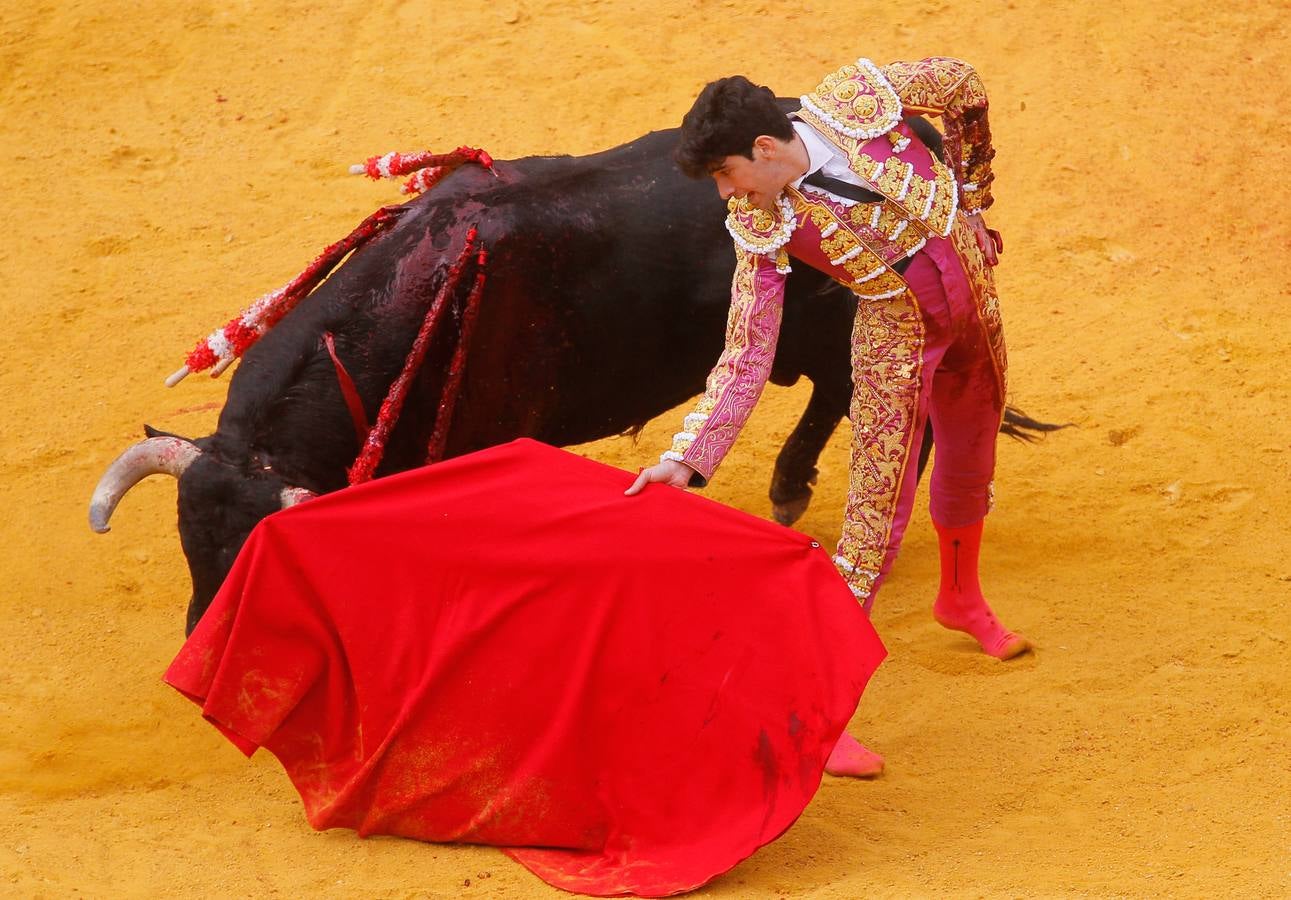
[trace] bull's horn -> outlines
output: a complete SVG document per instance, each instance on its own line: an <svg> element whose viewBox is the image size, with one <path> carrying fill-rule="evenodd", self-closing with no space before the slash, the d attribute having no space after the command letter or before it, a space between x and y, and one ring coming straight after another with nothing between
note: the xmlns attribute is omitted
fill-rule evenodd
<svg viewBox="0 0 1291 900"><path fill-rule="evenodd" d="M280 494L280 502L283 509L291 507L317 496L316 493L307 489L293 486L288 486L281 489Z"/></svg>
<svg viewBox="0 0 1291 900"><path fill-rule="evenodd" d="M151 474L166 473L178 478L202 452L196 445L180 438L159 436L149 438L130 447L113 462L98 483L91 500L89 515L90 526L96 533L105 533L110 530L109 521L114 510L124 495L139 481Z"/></svg>

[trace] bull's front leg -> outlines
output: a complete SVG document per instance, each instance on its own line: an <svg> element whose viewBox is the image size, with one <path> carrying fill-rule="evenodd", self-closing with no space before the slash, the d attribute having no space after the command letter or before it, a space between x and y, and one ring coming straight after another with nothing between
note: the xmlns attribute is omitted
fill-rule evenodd
<svg viewBox="0 0 1291 900"><path fill-rule="evenodd" d="M818 474L816 464L820 455L838 423L846 415L848 404L848 393L828 390L813 382L813 390L808 404L799 422L786 441L777 458L770 491L774 519L786 527L797 521L807 509Z"/></svg>

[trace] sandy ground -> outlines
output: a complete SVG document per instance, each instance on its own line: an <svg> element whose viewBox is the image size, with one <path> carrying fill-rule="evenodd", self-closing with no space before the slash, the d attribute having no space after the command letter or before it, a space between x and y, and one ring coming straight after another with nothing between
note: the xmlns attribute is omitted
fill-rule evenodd
<svg viewBox="0 0 1291 900"><path fill-rule="evenodd" d="M505 0L488 6L434 2L78 3L8 4L0 28L0 263L3 543L0 547L0 892L20 896L554 896L554 891L494 850L311 832L289 783L265 753L248 763L159 678L180 643L188 577L175 534L173 481L153 478L130 494L105 538L85 527L86 501L100 472L148 423L195 436L212 430L226 384L197 377L170 391L160 383L198 336L292 274L393 192L343 175L344 165L383 150L483 146L499 157L597 150L676 122L706 79L739 71L795 94L859 53L881 60L947 53L974 60L992 91L998 179L993 220L1008 242L1002 269L1015 402L1040 417L1079 425L1035 446L1003 445L985 566L989 591L1001 616L1036 642L1035 655L1000 665L931 621L936 543L921 512L875 614L892 654L866 694L851 729L888 756L890 772L873 783L831 780L787 835L701 892L710 897L1111 896L1270 896L1291 894L1291 559L1291 399L1287 384L1287 6L1277 3L1150 2L1071 6L1037 2L859 4L815 12L805 3ZM800 389L772 389L709 495L764 515L771 460L806 398ZM825 455L818 498L800 527L832 542L841 518L847 439L841 431ZM654 422L639 443L611 439L582 450L629 468L657 455L678 418Z"/></svg>

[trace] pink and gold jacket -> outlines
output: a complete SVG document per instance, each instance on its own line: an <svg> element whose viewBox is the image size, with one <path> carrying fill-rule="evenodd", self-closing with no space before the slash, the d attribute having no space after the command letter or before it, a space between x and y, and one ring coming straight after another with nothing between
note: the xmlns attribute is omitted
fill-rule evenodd
<svg viewBox="0 0 1291 900"><path fill-rule="evenodd" d="M724 351L707 379L706 390L662 457L687 463L706 483L728 451L760 396L770 372L779 331L784 285L790 256L823 271L856 293L859 302L888 300L910 292L893 265L921 250L927 241L950 237L957 246L969 237L959 212L976 213L991 205L991 147L985 87L971 66L957 59L936 57L914 62L897 62L880 68L864 58L833 73L801 100L801 109L794 114L841 150L853 171L877 189L884 199L874 203L838 204L814 193L787 187L771 213L737 199L729 200L727 224L737 257ZM930 153L902 120L906 114L942 117L946 165ZM992 287L986 311L995 313Z"/></svg>

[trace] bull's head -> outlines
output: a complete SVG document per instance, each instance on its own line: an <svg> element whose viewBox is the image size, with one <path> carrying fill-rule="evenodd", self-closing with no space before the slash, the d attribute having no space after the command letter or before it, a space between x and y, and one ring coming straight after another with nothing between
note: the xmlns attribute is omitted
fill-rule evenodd
<svg viewBox="0 0 1291 900"><path fill-rule="evenodd" d="M148 438L127 449L109 466L93 494L89 516L91 528L100 533L108 531L111 514L127 491L142 479L153 474L168 474L178 478L178 522L181 544L189 564L192 586L185 632L190 633L209 606L252 529L264 517L313 495L310 491L286 484L270 467L248 461L240 465L223 460L219 454L185 438L159 433L148 427Z"/></svg>

